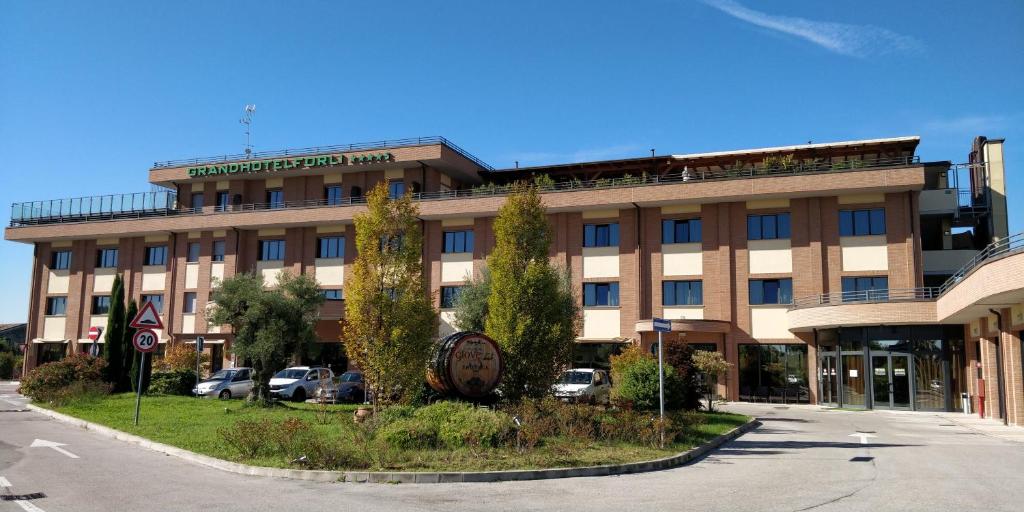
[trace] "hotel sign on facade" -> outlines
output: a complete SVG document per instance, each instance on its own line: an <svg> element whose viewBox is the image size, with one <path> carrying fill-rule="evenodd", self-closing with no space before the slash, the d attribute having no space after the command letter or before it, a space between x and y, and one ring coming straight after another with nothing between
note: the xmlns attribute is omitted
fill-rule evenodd
<svg viewBox="0 0 1024 512"><path fill-rule="evenodd" d="M259 160L192 167L188 168L188 176L192 178L249 173L274 172L295 169L306 169L342 165L350 165L394 161L394 155L388 151L384 153L373 153L348 156L340 154L309 156L291 158Z"/></svg>

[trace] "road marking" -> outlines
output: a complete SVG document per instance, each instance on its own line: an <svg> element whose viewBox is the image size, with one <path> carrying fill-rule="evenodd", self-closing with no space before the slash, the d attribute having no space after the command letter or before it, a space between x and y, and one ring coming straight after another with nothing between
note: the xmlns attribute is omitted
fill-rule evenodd
<svg viewBox="0 0 1024 512"><path fill-rule="evenodd" d="M7 488L11 487L11 485L9 481L5 478L1 476L0 477L0 487Z"/></svg>
<svg viewBox="0 0 1024 512"><path fill-rule="evenodd" d="M13 504L14 503L18 505L27 512L45 512L44 510L30 502L26 500L13 500ZM0 476L0 486L6 489L6 493L10 494L10 489L11 485L9 481L4 477Z"/></svg>
<svg viewBox="0 0 1024 512"><path fill-rule="evenodd" d="M35 439L29 447L48 447L69 457L77 459L80 457L60 447L62 446L66 446L66 444L43 440Z"/></svg>
<svg viewBox="0 0 1024 512"><path fill-rule="evenodd" d="M874 438L878 436L867 433L859 432L858 433L850 434L849 437L860 437L860 444L865 445L863 444L868 444L868 438Z"/></svg>

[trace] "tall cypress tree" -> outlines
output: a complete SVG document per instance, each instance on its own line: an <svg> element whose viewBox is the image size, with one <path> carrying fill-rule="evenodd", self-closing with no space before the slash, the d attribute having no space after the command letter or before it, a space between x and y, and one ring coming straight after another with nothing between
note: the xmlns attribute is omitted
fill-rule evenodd
<svg viewBox="0 0 1024 512"><path fill-rule="evenodd" d="M121 275L116 274L111 292L111 303L104 335L105 339L103 351L103 356L107 363L106 370L106 380L114 385L114 391L126 391L119 386L122 381L122 375L125 371L123 343L125 324L126 326L123 282Z"/></svg>

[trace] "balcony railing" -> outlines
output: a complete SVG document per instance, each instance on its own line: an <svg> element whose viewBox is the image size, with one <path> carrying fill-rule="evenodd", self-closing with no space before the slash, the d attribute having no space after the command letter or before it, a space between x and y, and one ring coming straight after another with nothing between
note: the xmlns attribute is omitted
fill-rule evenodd
<svg viewBox="0 0 1024 512"><path fill-rule="evenodd" d="M797 299L793 302L791 309L860 303L930 301L936 300L953 288L976 269L989 261L1024 251L1024 232L991 243L965 264L958 271L939 287L925 287L902 289L888 289L851 292L836 292L814 295Z"/></svg>
<svg viewBox="0 0 1024 512"><path fill-rule="evenodd" d="M176 200L176 193L172 191L157 191L108 195L16 203L12 205L10 226L17 226L70 222L83 222L175 214Z"/></svg>
<svg viewBox="0 0 1024 512"><path fill-rule="evenodd" d="M438 144L443 144L483 168L492 171L492 167L442 136L421 137L335 145L317 146L309 147L257 152L250 154L242 153L154 162L153 168L167 168L242 160L246 160L287 156L320 154L334 152L368 151Z"/></svg>
<svg viewBox="0 0 1024 512"><path fill-rule="evenodd" d="M704 171L686 169L662 175L643 175L591 180L569 180L550 183L539 182L538 188L545 193L598 189L610 189L757 178L853 171L869 169L903 167L919 161L917 156L825 164L758 167ZM198 210L190 208L174 209L173 194L171 200L161 203L172 206L155 208L106 209L90 214L66 214L74 211L63 206L67 201L90 202L98 198L82 198L26 203L15 203L12 207L11 227L37 224L96 221L159 215L187 215L277 209L326 207L365 204L365 197L349 197L334 201L321 200L306 200L271 203L249 203ZM430 201L502 196L512 193L516 185L489 184L467 189L411 193L415 201ZM123 196L135 196L153 193L123 194ZM102 198L120 196L96 196ZM25 211L34 213L26 216Z"/></svg>

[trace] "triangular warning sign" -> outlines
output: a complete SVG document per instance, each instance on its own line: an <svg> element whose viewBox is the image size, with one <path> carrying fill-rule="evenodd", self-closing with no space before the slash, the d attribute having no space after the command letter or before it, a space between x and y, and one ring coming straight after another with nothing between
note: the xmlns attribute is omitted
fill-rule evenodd
<svg viewBox="0 0 1024 512"><path fill-rule="evenodd" d="M146 328L157 329L162 329L163 325L153 303L151 302L145 302L142 308L129 324L130 327L140 329Z"/></svg>

